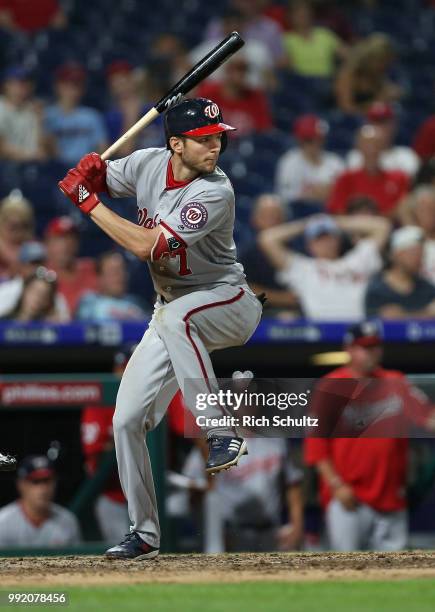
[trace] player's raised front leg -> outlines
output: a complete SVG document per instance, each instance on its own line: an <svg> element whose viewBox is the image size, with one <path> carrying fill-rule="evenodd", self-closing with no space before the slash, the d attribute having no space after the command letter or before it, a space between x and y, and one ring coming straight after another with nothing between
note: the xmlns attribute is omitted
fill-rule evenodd
<svg viewBox="0 0 435 612"><path fill-rule="evenodd" d="M164 343L171 359L177 380L185 396L187 407L193 411L193 406L189 406L191 398L203 394L215 393L219 390L209 353L214 350L244 344L256 329L261 316L261 304L247 287L237 287L229 285L222 285L214 289L194 292L177 299L161 307L155 315L155 328ZM236 464L241 456L246 453L246 444L233 427L206 427L202 428L209 441L210 452L206 470L211 474ZM202 414L209 420L214 417L221 417L226 414L226 406L208 406ZM190 392L185 392L187 385Z"/></svg>

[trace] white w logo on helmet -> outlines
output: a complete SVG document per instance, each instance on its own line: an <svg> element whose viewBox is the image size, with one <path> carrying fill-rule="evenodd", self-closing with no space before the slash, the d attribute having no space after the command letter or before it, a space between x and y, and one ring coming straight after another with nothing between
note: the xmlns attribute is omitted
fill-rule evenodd
<svg viewBox="0 0 435 612"><path fill-rule="evenodd" d="M217 117L219 115L220 111L219 106L218 108L217 104L214 103L209 105L204 109L204 114L210 118L213 119Z"/></svg>

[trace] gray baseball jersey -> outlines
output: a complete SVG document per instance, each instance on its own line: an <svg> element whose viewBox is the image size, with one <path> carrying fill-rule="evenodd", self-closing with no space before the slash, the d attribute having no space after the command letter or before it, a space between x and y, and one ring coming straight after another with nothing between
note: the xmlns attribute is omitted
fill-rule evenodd
<svg viewBox="0 0 435 612"><path fill-rule="evenodd" d="M148 263L156 292L164 296L167 301L201 288L211 288L223 283L237 285L246 283L242 265L236 261L236 248L233 237L235 210L234 192L231 183L225 173L217 167L212 173L200 176L182 187L167 189L167 172L171 153L163 148L151 148L137 151L125 158L108 162L107 183L110 194L115 197L136 196L138 209L138 224L151 229L160 223L187 247L174 257Z"/></svg>
<svg viewBox="0 0 435 612"><path fill-rule="evenodd" d="M15 501L2 508L0 512L0 547L60 547L80 544L81 539L79 525L75 516L68 510L56 504L52 504L50 516L40 525L33 524L25 514L20 503Z"/></svg>

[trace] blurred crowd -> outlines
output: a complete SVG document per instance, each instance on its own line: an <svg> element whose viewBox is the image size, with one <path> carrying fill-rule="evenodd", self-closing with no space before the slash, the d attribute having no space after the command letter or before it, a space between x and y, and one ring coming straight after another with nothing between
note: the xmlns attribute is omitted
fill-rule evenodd
<svg viewBox="0 0 435 612"><path fill-rule="evenodd" d="M238 126L220 163L233 182L238 200L235 240L251 286L268 294L266 316L353 321L372 315L393 319L432 317L435 310L435 117L430 111L431 83L427 83L425 98L416 106L416 89L410 84L409 60L400 38L401 22L395 23L396 35L360 27L363 22L382 23L384 4L371 0L356 0L347 6L328 0L228 0L211 13L201 41L184 38L182 32L153 34L146 62L133 61L127 52L100 62L97 81L90 54L85 63L79 51L62 61L43 55L41 39L62 49L60 40L77 34L76 3L44 0L36 11L25 11L19 3L3 0L0 4L0 63L2 70L0 105L0 196L0 316L4 319L57 321L102 319L138 320L148 316L154 299L147 274L129 254L110 250L110 245L71 210L60 193L54 195L57 180L88 151L101 152L135 122L180 76L232 30L241 32L247 44L191 94L216 100L227 123ZM127 155L137 148L163 145L162 121L158 121L121 149L119 156ZM422 0L414 11L420 27L424 17L432 24L433 3ZM34 59L45 57L46 66Z"/></svg>

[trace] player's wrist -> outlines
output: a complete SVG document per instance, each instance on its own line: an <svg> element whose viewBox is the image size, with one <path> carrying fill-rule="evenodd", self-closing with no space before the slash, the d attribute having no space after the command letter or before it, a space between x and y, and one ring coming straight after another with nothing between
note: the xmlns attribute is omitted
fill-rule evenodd
<svg viewBox="0 0 435 612"><path fill-rule="evenodd" d="M78 205L78 207L81 211L87 215L91 215L90 214L101 202L96 193L92 193L82 204Z"/></svg>

